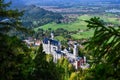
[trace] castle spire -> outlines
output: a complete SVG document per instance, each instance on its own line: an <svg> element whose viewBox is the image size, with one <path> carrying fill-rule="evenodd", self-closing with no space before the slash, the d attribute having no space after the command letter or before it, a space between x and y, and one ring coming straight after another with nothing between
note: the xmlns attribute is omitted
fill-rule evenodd
<svg viewBox="0 0 120 80"><path fill-rule="evenodd" d="M54 34L55 33L51 32L51 37L52 41L54 38Z"/></svg>

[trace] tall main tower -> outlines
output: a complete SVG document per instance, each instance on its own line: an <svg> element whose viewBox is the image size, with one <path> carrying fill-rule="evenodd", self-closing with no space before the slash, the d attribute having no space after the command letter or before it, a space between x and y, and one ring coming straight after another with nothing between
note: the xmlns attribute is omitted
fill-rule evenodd
<svg viewBox="0 0 120 80"><path fill-rule="evenodd" d="M78 55L78 50L77 43L75 43L74 46L73 50L73 54L76 58Z"/></svg>
<svg viewBox="0 0 120 80"><path fill-rule="evenodd" d="M54 34L55 33L51 32L51 37L52 41L54 38Z"/></svg>

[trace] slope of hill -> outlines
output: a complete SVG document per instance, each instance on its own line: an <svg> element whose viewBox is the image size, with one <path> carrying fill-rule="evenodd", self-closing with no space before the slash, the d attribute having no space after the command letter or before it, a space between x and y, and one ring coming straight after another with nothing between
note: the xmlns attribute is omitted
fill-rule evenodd
<svg viewBox="0 0 120 80"><path fill-rule="evenodd" d="M54 13L50 11L45 10L39 7L37 7L34 5L29 5L31 6L27 6L22 9L23 10L25 11L23 17L21 18L24 26L31 28L32 28L39 25L39 26L42 25L46 24L50 22L58 22L63 18L60 14L56 13Z"/></svg>

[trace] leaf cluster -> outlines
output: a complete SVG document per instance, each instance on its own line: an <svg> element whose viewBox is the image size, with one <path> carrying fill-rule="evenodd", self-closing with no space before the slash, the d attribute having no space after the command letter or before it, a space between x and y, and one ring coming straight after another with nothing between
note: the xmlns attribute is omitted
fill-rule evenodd
<svg viewBox="0 0 120 80"><path fill-rule="evenodd" d="M107 79L112 76L112 78L118 80L116 79L120 78L119 74L120 66L120 53L119 55L120 51L120 27L117 27L105 26L103 21L98 18L94 17L94 18L89 19L91 20L86 21L88 24L88 28L96 30L94 32L94 33L93 37L87 42L87 45L86 50L87 48L90 52L91 50L91 55L93 56L94 60L93 59L94 70L97 69L98 69L98 71L96 71L100 73L95 73L98 75L103 75L104 79ZM99 72L101 70L105 71L104 72L104 76L103 74ZM113 72L111 72L107 71L109 70Z"/></svg>

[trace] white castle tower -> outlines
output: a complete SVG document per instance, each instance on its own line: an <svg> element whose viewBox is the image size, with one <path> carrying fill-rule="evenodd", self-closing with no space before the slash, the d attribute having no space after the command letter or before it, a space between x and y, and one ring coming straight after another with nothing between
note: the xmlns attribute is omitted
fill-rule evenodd
<svg viewBox="0 0 120 80"><path fill-rule="evenodd" d="M84 64L86 64L86 56L84 56Z"/></svg>
<svg viewBox="0 0 120 80"><path fill-rule="evenodd" d="M48 54L52 53L51 52L51 45L49 39L48 41Z"/></svg>
<svg viewBox="0 0 120 80"><path fill-rule="evenodd" d="M51 37L52 41L54 38L54 34L55 33L51 32Z"/></svg>
<svg viewBox="0 0 120 80"><path fill-rule="evenodd" d="M73 50L73 54L76 58L78 56L78 52L77 43L75 43L74 46Z"/></svg>
<svg viewBox="0 0 120 80"><path fill-rule="evenodd" d="M58 50L61 51L61 42L59 42Z"/></svg>

